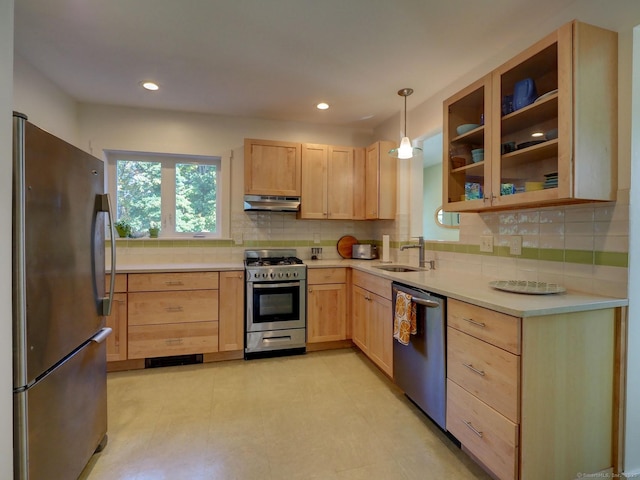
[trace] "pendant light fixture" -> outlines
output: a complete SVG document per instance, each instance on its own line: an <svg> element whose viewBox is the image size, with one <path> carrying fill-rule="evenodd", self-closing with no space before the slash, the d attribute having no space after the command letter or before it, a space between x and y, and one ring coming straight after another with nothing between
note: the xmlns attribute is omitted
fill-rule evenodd
<svg viewBox="0 0 640 480"><path fill-rule="evenodd" d="M389 155L395 158L402 159L409 159L422 153L422 149L417 147L413 147L407 133L406 121L407 109L406 105L407 97L413 93L413 89L409 88L403 88L397 92L398 95L404 97L404 128L400 146L389 151Z"/></svg>

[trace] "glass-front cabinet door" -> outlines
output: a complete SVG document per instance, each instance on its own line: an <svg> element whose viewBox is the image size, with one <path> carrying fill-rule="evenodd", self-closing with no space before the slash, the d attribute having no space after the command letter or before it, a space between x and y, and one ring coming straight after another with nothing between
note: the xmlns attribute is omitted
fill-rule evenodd
<svg viewBox="0 0 640 480"><path fill-rule="evenodd" d="M575 21L563 26L481 79L444 102L444 189L443 207L445 211L474 211L585 202L615 200L617 189L617 33Z"/></svg>
<svg viewBox="0 0 640 480"><path fill-rule="evenodd" d="M558 35L552 35L495 71L492 84L494 95L492 109L497 124L493 132L494 149L493 154L494 167L492 177L492 206L501 206L544 202L569 196L570 165L571 161L570 142L566 141L559 143L558 138L567 139L571 137L571 55L559 56ZM561 165L565 170L560 172Z"/></svg>
<svg viewBox="0 0 640 480"><path fill-rule="evenodd" d="M488 160L491 149L491 123L487 110L491 104L491 90L490 86L491 76L489 75L471 85L444 103L443 158L444 183L443 188L443 210L448 211L473 211L483 208L486 202L485 195L490 189L491 165Z"/></svg>

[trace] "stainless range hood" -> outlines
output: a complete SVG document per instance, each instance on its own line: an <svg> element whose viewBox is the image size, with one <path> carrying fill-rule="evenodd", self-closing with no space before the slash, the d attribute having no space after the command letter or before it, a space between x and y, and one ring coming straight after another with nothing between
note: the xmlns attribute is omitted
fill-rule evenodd
<svg viewBox="0 0 640 480"><path fill-rule="evenodd" d="M244 211L264 211L287 212L298 212L300 204L300 197L282 196L245 195L244 200Z"/></svg>

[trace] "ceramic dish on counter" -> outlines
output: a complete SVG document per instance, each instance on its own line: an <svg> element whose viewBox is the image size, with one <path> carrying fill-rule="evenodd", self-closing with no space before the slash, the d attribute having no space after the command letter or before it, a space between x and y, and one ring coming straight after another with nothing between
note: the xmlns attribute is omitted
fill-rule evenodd
<svg viewBox="0 0 640 480"><path fill-rule="evenodd" d="M499 281L493 281L489 282L489 286L495 289L512 293L533 294L541 295L562 293L566 292L566 288L560 285L553 283L539 282L535 281L501 280Z"/></svg>

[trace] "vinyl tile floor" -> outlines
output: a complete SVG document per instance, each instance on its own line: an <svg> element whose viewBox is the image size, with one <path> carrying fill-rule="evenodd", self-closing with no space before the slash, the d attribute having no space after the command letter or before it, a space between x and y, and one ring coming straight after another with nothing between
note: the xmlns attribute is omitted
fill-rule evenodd
<svg viewBox="0 0 640 480"><path fill-rule="evenodd" d="M84 480L182 480L360 480L491 479L418 409L357 349L342 349L295 356L245 361L241 360L110 373L108 377L108 444L102 452L94 455L80 477Z"/></svg>

